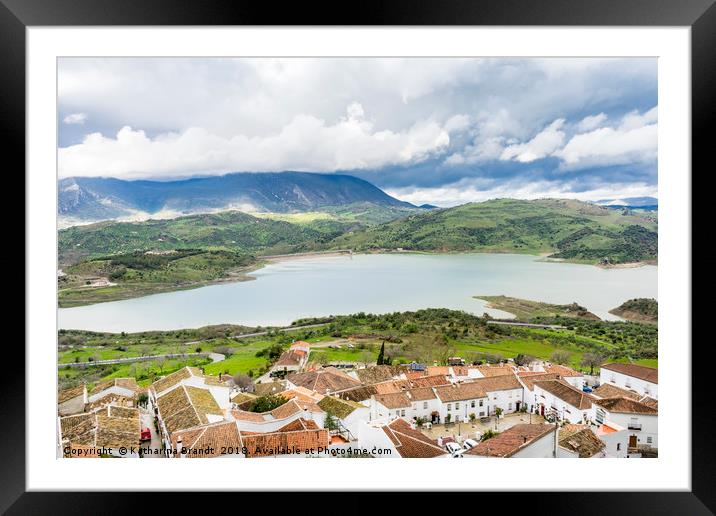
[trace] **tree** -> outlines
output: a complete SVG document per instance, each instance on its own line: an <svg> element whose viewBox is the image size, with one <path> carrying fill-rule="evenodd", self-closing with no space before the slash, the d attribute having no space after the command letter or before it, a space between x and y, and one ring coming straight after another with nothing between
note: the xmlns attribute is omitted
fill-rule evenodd
<svg viewBox="0 0 716 516"><path fill-rule="evenodd" d="M517 365L522 366L527 366L536 360L535 356L520 353L516 356L514 360Z"/></svg>
<svg viewBox="0 0 716 516"><path fill-rule="evenodd" d="M562 365L569 363L571 357L571 353L563 350L558 350L553 352L550 356L550 361L557 364Z"/></svg>
<svg viewBox="0 0 716 516"><path fill-rule="evenodd" d="M385 345L385 341L383 341L376 361L376 365L382 365L384 362Z"/></svg>
<svg viewBox="0 0 716 516"><path fill-rule="evenodd" d="M238 387L244 392L254 392L255 386L253 381L250 376L240 373L236 373L232 378L234 384Z"/></svg>
<svg viewBox="0 0 716 516"><path fill-rule="evenodd" d="M590 367L590 375L594 375L594 367L599 367L605 359L597 353L588 352L583 354L581 364L584 367Z"/></svg>
<svg viewBox="0 0 716 516"><path fill-rule="evenodd" d="M324 428L331 430L337 430L339 427L339 422L335 416L329 411L326 411L324 422Z"/></svg>
<svg viewBox="0 0 716 516"><path fill-rule="evenodd" d="M249 406L248 411L260 413L272 410L286 403L288 400L279 394L266 394L268 395L260 396L253 400Z"/></svg>

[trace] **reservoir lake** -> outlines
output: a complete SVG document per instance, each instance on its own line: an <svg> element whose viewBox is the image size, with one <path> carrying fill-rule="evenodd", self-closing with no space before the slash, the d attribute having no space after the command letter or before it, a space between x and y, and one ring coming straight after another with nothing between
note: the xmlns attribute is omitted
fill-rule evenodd
<svg viewBox="0 0 716 516"><path fill-rule="evenodd" d="M603 269L596 266L544 261L537 256L506 254L368 254L294 259L272 263L249 274L256 280L220 284L126 300L59 309L58 328L113 332L181 329L228 323L252 326L284 326L299 318L367 312L382 313L430 308L446 308L463 310L478 315L486 312L495 317L513 317L507 313L486 308L486 302L472 297L476 295L503 295L560 304L576 302L603 319L620 319L607 312L629 299L640 297L657 298L657 266Z"/></svg>

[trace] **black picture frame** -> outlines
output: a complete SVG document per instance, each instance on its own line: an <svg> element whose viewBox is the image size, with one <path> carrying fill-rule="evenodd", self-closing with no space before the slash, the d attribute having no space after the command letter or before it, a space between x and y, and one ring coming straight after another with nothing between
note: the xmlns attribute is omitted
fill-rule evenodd
<svg viewBox="0 0 716 516"><path fill-rule="evenodd" d="M202 25L396 25L627 26L691 26L692 60L692 168L702 168L698 189L692 189L693 237L709 205L709 189L704 185L714 173L705 169L712 145L709 134L715 112L716 72L716 7L713 0L458 0L439 2L387 1L355 5L350 18L339 16L337 10L346 7L339 3L294 3L276 4L220 0L191 1L151 0L0 0L0 140L18 169L25 167L25 29L29 26ZM711 424L692 424L692 492L545 493L499 494L503 503L529 504L530 513L604 514L605 509L614 514L712 514L716 509L716 460L711 438ZM0 489L0 510L9 514L103 514L116 511L137 511L126 503L129 496L135 505L141 503L128 493L25 492L25 470L25 435L25 374L4 375L0 414L6 439L24 445L8 446L0 459L2 482ZM699 358L692 363L692 413L701 410L706 418L711 403L708 381L714 354L712 344L693 342L692 356ZM697 303L693 297L692 320L708 320L710 306ZM692 267L716 265L714 258L701 258L692 249ZM187 493L173 493L173 500L184 504ZM699 281L694 291L709 289L710 281ZM212 505L205 510L230 510L232 506ZM664 417L683 418L685 412ZM480 493L481 506L487 496ZM686 347L690 343L669 343ZM689 171L678 171L687 177Z"/></svg>

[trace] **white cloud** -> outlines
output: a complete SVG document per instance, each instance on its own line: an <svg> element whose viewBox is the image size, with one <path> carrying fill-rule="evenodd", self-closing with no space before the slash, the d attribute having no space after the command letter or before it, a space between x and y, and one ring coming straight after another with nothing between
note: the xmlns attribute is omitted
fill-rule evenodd
<svg viewBox="0 0 716 516"><path fill-rule="evenodd" d="M653 162L657 156L657 106L642 114L634 111L624 116L617 127L601 127L592 131L573 136L563 148L553 154L563 160L562 169L573 170L578 168L636 163Z"/></svg>
<svg viewBox="0 0 716 516"><path fill-rule="evenodd" d="M580 121L577 125L577 130L580 132L585 132L593 130L599 127L606 121L608 117L605 113L598 113L600 114L587 116Z"/></svg>
<svg viewBox="0 0 716 516"><path fill-rule="evenodd" d="M64 124L72 125L74 124L83 125L87 119L87 115L84 113L74 113L66 116L63 120Z"/></svg>
<svg viewBox="0 0 716 516"><path fill-rule="evenodd" d="M347 115L334 125L327 125L325 121L309 115L298 115L280 131L272 135L248 137L240 134L227 138L197 127L178 133L166 133L150 139L144 131L123 127L113 139L97 133L89 134L81 144L59 149L59 176L108 176L128 178L147 177L158 174L169 176L184 176L199 173L223 173L231 171L274 171L291 170L324 171L373 168L389 165L416 163L444 151L450 143L449 133L437 122L420 122L400 132L386 130L376 131L372 122L365 119L362 105L354 102L347 107Z"/></svg>
<svg viewBox="0 0 716 516"><path fill-rule="evenodd" d="M565 133L560 130L566 120L562 119L557 119L530 140L524 143L516 144L511 145L504 149L500 156L500 160L515 160L522 163L528 163L548 156L563 145L565 137Z"/></svg>
<svg viewBox="0 0 716 516"><path fill-rule="evenodd" d="M430 188L399 188L387 190L389 194L397 198L417 205L426 204L431 204L442 207L454 206L471 202L477 202L499 198L535 199L544 198L552 198L575 199L586 201L594 201L607 198L652 196L657 197L657 186L644 183L615 183L577 192L573 191L576 184L551 181L534 181L526 183L522 181L514 181L491 187L481 187L479 181L463 180L456 183L440 187Z"/></svg>

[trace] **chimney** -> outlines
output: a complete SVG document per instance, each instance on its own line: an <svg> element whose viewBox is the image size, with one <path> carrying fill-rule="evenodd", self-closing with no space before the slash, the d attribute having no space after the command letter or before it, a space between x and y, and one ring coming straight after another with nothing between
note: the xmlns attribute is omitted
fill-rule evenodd
<svg viewBox="0 0 716 516"><path fill-rule="evenodd" d="M444 446L443 445L443 440L441 436L438 436L437 441L437 445L440 447Z"/></svg>

